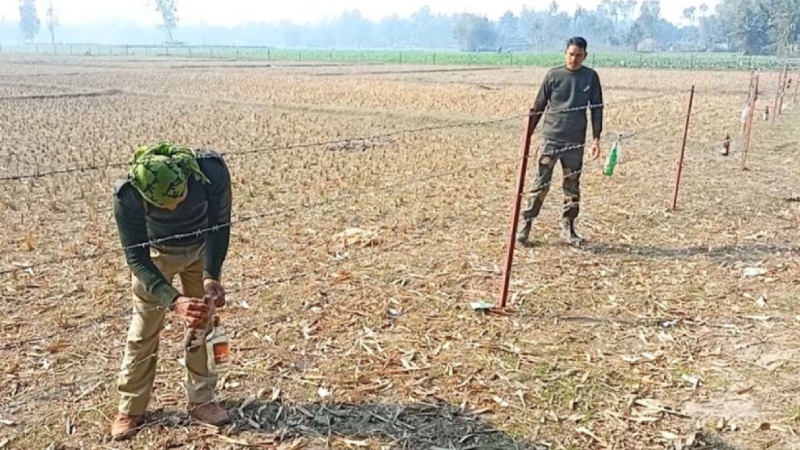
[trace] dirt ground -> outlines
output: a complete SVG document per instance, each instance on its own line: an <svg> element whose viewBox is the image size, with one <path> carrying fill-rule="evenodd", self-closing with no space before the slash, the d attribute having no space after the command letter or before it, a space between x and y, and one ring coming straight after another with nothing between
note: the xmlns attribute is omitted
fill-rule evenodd
<svg viewBox="0 0 800 450"><path fill-rule="evenodd" d="M729 449L800 448L797 370L800 366L800 257L797 246L800 229L800 104L787 94L783 115L773 122L762 121L763 106L773 109L778 73L760 73L761 94L745 171L741 170L740 115L747 96L749 72L600 70L606 102L603 150L606 155L615 136L623 134L623 160L612 177L602 175L603 160L585 159L578 230L588 241L580 250L561 244L556 228L562 201L560 168L534 233L535 246L516 248L509 307L503 314L472 311L470 303L498 301L523 124L545 70L528 68L284 65L169 59L137 60L6 55L0 58L0 294L0 448L152 448L579 449ZM130 281L111 212L112 187L136 145L162 139L224 151L234 179L234 223L224 277L229 306L219 314L232 339L232 367L217 389L236 422L219 430L191 423L186 415L180 364L182 324L171 316L162 335L158 374L147 425L130 443L111 443L108 431L117 403L115 382L130 314ZM676 212L669 209L691 85L696 89ZM727 133L733 140L730 157L718 154ZM534 182L530 164L525 190Z"/></svg>

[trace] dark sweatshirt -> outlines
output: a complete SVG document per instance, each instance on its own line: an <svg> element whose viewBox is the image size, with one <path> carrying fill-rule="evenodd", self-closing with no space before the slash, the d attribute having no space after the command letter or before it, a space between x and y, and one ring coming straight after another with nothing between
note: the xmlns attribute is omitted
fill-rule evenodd
<svg viewBox="0 0 800 450"><path fill-rule="evenodd" d="M535 127L544 112L543 129L542 133L545 140L562 144L585 144L587 128L587 109L591 110L593 138L599 138L602 132L603 118L603 97L601 85L597 72L590 68L584 66L575 71L568 69L564 65L550 70L546 75L533 105L534 112L539 113L533 116ZM564 111L572 108L580 108L572 111ZM589 108L588 105L599 105ZM545 112L547 105L549 109Z"/></svg>
<svg viewBox="0 0 800 450"><path fill-rule="evenodd" d="M222 266L227 254L230 236L230 222L232 205L231 182L227 166L216 152L198 150L198 163L201 170L210 180L211 184L203 184L191 177L189 181L187 198L172 211L160 208L145 202L138 190L127 180L117 181L114 198L114 214L121 242L125 250L126 260L133 273L141 282L149 293L160 300L162 306L169 306L181 294L165 278L151 260L149 247L135 245L181 234L191 234L191 236L167 240L153 246L183 247L205 242L205 259L204 278L211 278L219 281ZM226 225L214 230L199 234L194 232L211 228L216 225Z"/></svg>

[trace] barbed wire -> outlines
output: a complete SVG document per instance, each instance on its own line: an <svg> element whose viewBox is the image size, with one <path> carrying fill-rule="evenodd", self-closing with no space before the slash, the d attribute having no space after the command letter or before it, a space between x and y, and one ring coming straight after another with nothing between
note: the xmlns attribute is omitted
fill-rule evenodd
<svg viewBox="0 0 800 450"><path fill-rule="evenodd" d="M159 238L110 250L95 252L85 255L72 255L6 269L0 270L0 275L7 275L71 261L85 261L123 251L152 247L156 247L167 242L194 237L196 238L231 226L238 223L244 223L290 213L300 209L311 209L351 199L364 194L357 192L352 194L340 196L307 205L297 205L272 211L231 220L222 224L218 224L193 231ZM438 178L461 173L467 170L480 170L493 165L489 163L471 168L462 168L427 176L401 180L378 189L389 189L404 185L412 185ZM501 159L500 164L509 162ZM528 114L516 117L518 118L527 116ZM567 147L566 151L572 149Z"/></svg>
<svg viewBox="0 0 800 450"><path fill-rule="evenodd" d="M296 206L264 214L246 217L223 225L219 225L190 233L184 233L160 239L154 242L159 243L183 237L199 235L210 230L216 230L236 222L243 222L294 211L298 209L304 209L320 207L349 199L355 197L358 193L341 196L308 206ZM116 249L111 251L94 253L89 255L78 255L46 261L38 264L6 270L0 273L5 274L25 270L75 259L89 259L120 251ZM471 168L459 169L412 180L403 180L382 188L386 189L398 186L407 186L432 179L464 172L466 170L477 170L487 168L486 164ZM658 124L645 130L640 130L625 134L619 133L617 139L620 142L666 126L662 124ZM259 281L252 285L237 290L243 290L255 287L284 282L280 280L274 282L266 281ZM570 146L560 149L560 153L585 147L585 144ZM509 160L497 162L488 166L511 162L521 162L520 156ZM146 247L152 244L148 242L134 245L126 248ZM61 334L57 332L38 340L44 340ZM559 181L552 179L546 186ZM536 157L536 153L527 155L529 158ZM576 174L574 172L564 177L565 179ZM298 276L292 276L289 281L294 279ZM308 274L300 274L305 277Z"/></svg>
<svg viewBox="0 0 800 450"><path fill-rule="evenodd" d="M303 209L313 209L351 199L359 195L358 193L343 195L306 205L296 205L265 213L257 214L232 220L228 222L196 230L192 232L173 235L106 251L96 252L86 255L75 255L53 259L24 266L7 269L0 271L0 275L5 275L75 260L88 260L118 252L159 245L173 240L184 239L188 237L198 237L211 232L237 224L271 217L294 212ZM404 179L379 189L387 189L404 185L414 185L426 181L455 174L462 173L466 170L477 170L489 167L485 164L478 167L442 172L433 175L411 179Z"/></svg>
<svg viewBox="0 0 800 450"><path fill-rule="evenodd" d="M549 110L546 111L515 115L510 117L479 122L468 122L452 125L445 125L402 130L382 134L371 137L341 139L300 144L296 144L292 146L276 147L271 150L294 148L306 148L320 145L350 143L362 140L366 143L367 140L390 136L405 133L421 132L445 129L464 126L482 125L505 122L525 117L529 115L535 116L540 114L553 113ZM41 172L37 170L37 174L0 177L0 181L7 180L21 180L31 178L44 177L50 175L92 170L126 166L122 163L113 164L108 162L105 164L88 166L70 169L64 169L48 172ZM669 93L634 99L625 103L633 103L643 101L655 100L675 95L675 93ZM569 112L606 106L607 102L599 105L591 105L562 109L554 112ZM246 154L263 153L264 149L239 152L221 153L225 156L234 156ZM85 258L81 254L64 258L63 262ZM105 213L111 211L107 207L94 212ZM0 271L0 275L11 273L5 270ZM30 268L23 265L22 270Z"/></svg>
<svg viewBox="0 0 800 450"><path fill-rule="evenodd" d="M480 121L466 121L453 124L447 124L405 129L359 137L343 138L328 140L299 143L273 147L231 152L220 152L223 157L235 157L255 154L270 153L280 151L346 144L384 139L405 134L412 134L468 127L491 125L519 119L529 115L534 116L540 115L566 113L608 107L608 101L600 104L553 110L547 109L540 112L532 112L499 118ZM128 163L105 163L69 168L40 171L24 174L0 176L0 182L7 181L18 181L43 178L50 176L127 167ZM621 103L629 104L674 96L677 92L672 92L663 94L627 100Z"/></svg>
<svg viewBox="0 0 800 450"><path fill-rule="evenodd" d="M199 229L189 233L182 233L153 240L122 247L122 251L159 245L165 242L191 237L195 237L227 227L232 225L289 213L302 209L313 209L355 198L365 193L361 191L306 205L297 205L265 213L248 216L225 223ZM475 170L481 170L486 168L511 162L519 162L522 157L515 158L478 166L463 168L412 179L404 179L379 188L383 191L401 186L409 186L434 179ZM88 255L73 255L0 271L0 275L5 275L74 260L87 260L119 252L121 248L116 248L112 250L92 253ZM663 123L645 130L626 134L618 134L617 140L621 142L641 134L652 131L665 126ZM585 147L585 144L564 147L559 151L564 152ZM536 156L528 154L529 158Z"/></svg>

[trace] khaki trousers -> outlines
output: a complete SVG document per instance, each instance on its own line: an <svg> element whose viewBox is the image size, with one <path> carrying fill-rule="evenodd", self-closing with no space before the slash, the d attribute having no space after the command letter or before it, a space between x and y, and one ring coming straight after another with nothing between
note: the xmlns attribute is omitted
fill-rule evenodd
<svg viewBox="0 0 800 450"><path fill-rule="evenodd" d="M133 314L127 336L127 340L121 370L118 376L117 389L120 395L119 412L135 416L141 415L146 411L150 398L156 371L160 333L168 310L160 307L159 300L148 294L137 278L132 276L132 292ZM204 298L203 275L205 253L203 243L189 247L151 248L151 259L171 285L176 275L180 277L183 294L189 297ZM206 346L201 346L192 352L184 352L186 369L184 383L184 388L190 403L204 403L212 401L218 378L216 374L208 372Z"/></svg>

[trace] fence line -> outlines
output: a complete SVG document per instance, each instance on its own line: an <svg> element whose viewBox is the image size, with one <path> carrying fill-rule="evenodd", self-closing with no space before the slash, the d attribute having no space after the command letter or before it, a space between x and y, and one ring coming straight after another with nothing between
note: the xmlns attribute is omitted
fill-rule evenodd
<svg viewBox="0 0 800 450"><path fill-rule="evenodd" d="M190 233L184 233L122 247L123 250L147 247L182 238L198 236L240 223L248 222L291 213L300 210L310 210L346 201L377 191L390 191L397 188L403 188L431 180L457 174L462 174L466 171L475 171L510 163L517 163L523 159L518 156L497 161L435 174L424 177L415 177L411 179L405 179L368 191L361 191L324 200L307 205L296 205L272 211L231 220L230 222L200 229ZM75 255L59 258L55 258L24 266L11 268L0 271L0 275L6 275L76 260L85 261L120 252L119 247L111 250L96 252L86 255ZM663 124L659 124L642 131L617 135L620 142L667 126ZM585 145L575 145L563 148L559 152L564 152L585 147ZM552 180L544 186L550 185L561 180ZM528 158L534 157L529 155Z"/></svg>
<svg viewBox="0 0 800 450"><path fill-rule="evenodd" d="M178 234L123 247L122 250L128 250L158 245L167 242L192 237L197 237L228 227L236 223L241 223L291 212L297 209L322 206L333 201L341 201L352 196L339 196L332 200L328 200L307 206L296 206L285 209L232 220L224 224L218 224L191 232ZM38 263L0 270L0 275L7 275L50 265L79 260L89 260L109 254L116 253L119 249L97 252L86 255L74 255L66 257L52 259ZM605 103L597 105L590 105L553 111L547 111L540 113L528 113L490 121L480 122L481 124L508 121L524 117L545 114L563 113L605 107ZM440 173L432 176L402 181L401 184L413 184L439 177L461 172L465 169L460 169L455 171ZM452 128L456 126L464 126L464 123L453 125L445 125L412 130L403 130L386 134L396 135L417 130L426 131L437 129ZM318 142L310 144L298 144L306 147L320 145ZM669 96L675 94L665 94L651 98L657 98ZM343 141L350 142L354 139L347 139ZM486 165L481 165L478 169L486 167ZM472 126L476 122L468 122ZM354 140L361 140L367 138L360 138Z"/></svg>
<svg viewBox="0 0 800 450"><path fill-rule="evenodd" d="M148 57L185 58L279 62L318 62L341 63L464 65L511 66L528 66L541 67L563 63L563 56L557 52L466 52L455 50L410 50L336 49L282 48L266 46L188 45L155 45L75 43L71 44L33 44L18 46L0 46L0 53L66 56L101 56L120 57L143 56ZM689 52L684 53L656 52L591 52L586 65L601 67L690 69L763 70L773 69L788 63L794 67L800 67L800 58L790 57L744 55L736 53L711 53Z"/></svg>
<svg viewBox="0 0 800 450"><path fill-rule="evenodd" d="M335 139L322 141L317 141L265 148L231 152L221 152L222 157L235 157L247 155L334 145L348 144L358 142L365 142L401 135L470 127L490 125L507 122L528 116L529 112L500 118L481 121L464 121L453 124L437 125L404 129L367 136ZM0 181L18 181L41 178L49 176L126 167L129 163L107 163L100 165L92 165L24 174L10 175L0 177ZM555 114L603 108L609 104L607 102L602 104L582 106L560 110L547 110L533 115ZM675 95L674 92L631 100L625 103L632 103L667 97Z"/></svg>
<svg viewBox="0 0 800 450"><path fill-rule="evenodd" d="M276 279L263 279L246 283L237 287L226 289L227 294L243 292L252 289L280 284L308 277L320 270L297 273ZM479 170L494 166L498 166L513 163L519 163L522 159L519 155L489 164L483 164L417 179L415 180L424 181L464 172L466 170ZM126 312L120 315L109 315L102 322L117 318L127 318L167 308L161 304L133 313ZM37 341L49 339L70 331L68 330L59 330L59 331L32 339ZM389 188L400 187L406 187L417 182L414 180L405 180L391 184ZM352 195L336 197L330 201L322 202L312 207L317 207L330 204L334 201L339 201L355 197ZM581 170L551 181L544 186L548 186L570 177L577 173L585 172L586 168ZM370 257L376 254L368 253L363 255L348 259L346 262L351 262ZM566 152L584 147L584 145L575 145L563 148L559 152ZM632 133L622 139L628 139L644 134L640 133ZM142 363L150 358L146 358L131 364L134 366ZM4 350L20 343L16 342L0 349ZM529 155L528 158L532 158L536 155ZM652 126L649 131L656 130Z"/></svg>

